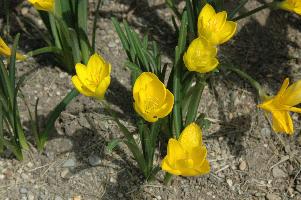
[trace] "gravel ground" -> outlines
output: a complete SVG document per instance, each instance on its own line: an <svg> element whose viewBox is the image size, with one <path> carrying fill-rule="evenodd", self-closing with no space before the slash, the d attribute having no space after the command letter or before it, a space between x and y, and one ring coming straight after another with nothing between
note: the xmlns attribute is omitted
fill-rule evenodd
<svg viewBox="0 0 301 200"><path fill-rule="evenodd" d="M104 146L111 140L122 136L116 124L108 118L100 104L92 99L81 96L75 99L57 121L56 128L43 153L39 154L33 145L25 154L25 161L16 161L8 150L0 160L0 199L10 200L17 199L27 200L42 199L60 200L69 199L75 200L84 199L155 199L159 200L196 199L257 199L262 200L301 199L301 151L300 116L294 113L296 131L293 136L277 135L271 131L269 122L265 117L263 112L256 107L257 101L254 90L247 84L234 75L222 72L211 78L210 87L206 87L199 111L205 113L212 124L209 129L204 130L204 141L208 149L208 157L212 169L210 175L188 178L176 176L168 187L162 184L164 173L160 172L155 182L145 183L127 148L123 144L115 152L108 152ZM301 29L300 16L281 11L264 11L240 23L237 35L228 44L221 47L221 52L260 81L271 93L275 93L286 76L298 81L300 77L300 63ZM141 34L147 34L162 47L163 63L171 63L176 38L171 23L171 13L162 0L137 1L131 0L106 1L101 10L97 33L97 49L112 65L112 83L106 97L108 102L112 104L124 124L133 131L135 115L132 108L130 78L130 72L124 67L125 55L110 20L113 15L120 20L125 19ZM38 108L41 125L52 109L72 87L70 80L72 77L54 65L50 56L43 56L37 59L32 59L18 64L18 76L35 69L22 88L29 106L33 109L36 97L41 100ZM24 4L14 10L17 14L12 14L12 34L22 31L21 49L25 52L39 46L39 41L35 38L36 32L28 27L25 18L39 25L42 24L35 15L35 10ZM24 105L20 100L21 113L24 125L28 128L29 119ZM248 2L245 9L250 9L260 5L256 0ZM226 1L228 8L234 7L230 1ZM93 13L90 18L90 28L92 25ZM91 9L95 5L91 0ZM4 20L0 20L1 28ZM156 158L159 163L161 158Z"/></svg>

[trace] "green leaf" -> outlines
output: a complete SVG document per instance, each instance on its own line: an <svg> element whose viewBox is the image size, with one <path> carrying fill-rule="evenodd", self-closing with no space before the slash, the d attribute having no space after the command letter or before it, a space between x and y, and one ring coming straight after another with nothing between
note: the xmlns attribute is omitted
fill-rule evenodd
<svg viewBox="0 0 301 200"><path fill-rule="evenodd" d="M47 46L49 47L45 47L37 49L36 49L27 53L28 56L32 57L47 53L61 54L62 52L62 50L54 46Z"/></svg>
<svg viewBox="0 0 301 200"><path fill-rule="evenodd" d="M181 83L182 69L183 65L182 56L186 48L187 26L188 25L187 18L187 14L186 10L183 14L181 22L180 32L178 40L178 44L175 50L175 58L173 70L173 89L174 98L173 119L173 129L175 136L175 138L178 138L182 129L182 118L181 107L182 103L181 102L182 98L181 91Z"/></svg>
<svg viewBox="0 0 301 200"><path fill-rule="evenodd" d="M13 152L13 153L16 157L17 159L21 161L22 159L23 161L23 156L22 151L19 146L14 143L9 141L5 139L3 141L4 146L12 152Z"/></svg>
<svg viewBox="0 0 301 200"><path fill-rule="evenodd" d="M229 14L228 19L230 19L230 20L234 18L235 16L240 10L248 1L249 0L240 0L239 4L235 7L233 11Z"/></svg>
<svg viewBox="0 0 301 200"><path fill-rule="evenodd" d="M4 119L3 114L4 116L2 104L0 102L0 154L2 154L4 150L4 136L3 132L4 130L3 121Z"/></svg>
<svg viewBox="0 0 301 200"><path fill-rule="evenodd" d="M188 109L186 117L185 126L186 126L195 121L196 119L198 109L199 105L203 92L206 83L205 80L206 80L204 76L198 76L198 78L195 85L193 90L191 99L190 100Z"/></svg>
<svg viewBox="0 0 301 200"><path fill-rule="evenodd" d="M12 88L13 87L15 87L15 70L16 56L17 46L19 41L20 35L21 34L17 34L14 40L14 41L11 54L9 64L9 76Z"/></svg>
<svg viewBox="0 0 301 200"><path fill-rule="evenodd" d="M45 144L49 136L50 130L51 132L54 127L55 122L60 115L61 113L75 97L79 95L79 93L76 89L72 89L65 97L55 108L51 113L49 117L46 122L46 126L44 131L39 135L42 148ZM40 151L43 149L39 149Z"/></svg>
<svg viewBox="0 0 301 200"><path fill-rule="evenodd" d="M82 62L81 61L81 53L79 45L79 40L78 42L77 34L74 29L70 28L69 27L69 31L71 38L71 46L73 58L74 59L73 62L74 64Z"/></svg>
<svg viewBox="0 0 301 200"><path fill-rule="evenodd" d="M122 30L119 23L116 19L117 18L113 18L111 19L117 33L121 41L123 48L127 51L125 52L129 51L129 44L126 36ZM129 55L128 56L129 58Z"/></svg>
<svg viewBox="0 0 301 200"><path fill-rule="evenodd" d="M110 152L111 152L118 146L121 141L122 143L122 140L120 139L114 139L112 140L107 144L106 149Z"/></svg>
<svg viewBox="0 0 301 200"><path fill-rule="evenodd" d="M205 114L203 113L201 113L198 117L196 121L196 123L203 129L201 130L206 130L210 128L211 124L211 122L207 119L205 118Z"/></svg>
<svg viewBox="0 0 301 200"><path fill-rule="evenodd" d="M96 35L97 23L99 15L99 13L100 5L102 4L102 0L98 0L98 2L96 8L94 12L93 28L92 35L92 50L94 54L96 50Z"/></svg>

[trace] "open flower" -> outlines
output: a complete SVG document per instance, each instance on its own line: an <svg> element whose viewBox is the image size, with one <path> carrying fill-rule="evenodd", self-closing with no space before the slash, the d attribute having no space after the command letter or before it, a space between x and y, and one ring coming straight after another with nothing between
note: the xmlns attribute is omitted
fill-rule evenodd
<svg viewBox="0 0 301 200"><path fill-rule="evenodd" d="M292 134L294 132L293 123L289 111L301 113L301 108L293 107L301 103L301 80L298 81L288 87L289 83L289 79L287 78L286 78L283 83L277 95L268 99L261 104L257 106L271 113L272 115L272 127L275 132L283 132L288 134Z"/></svg>
<svg viewBox="0 0 301 200"><path fill-rule="evenodd" d="M97 54L93 54L89 59L87 66L84 65L80 63L76 64L75 69L76 67L76 75L72 77L72 82L76 89L82 94L89 97L94 97L97 99L102 100L107 89L110 83L111 79L110 75L111 71L111 65L104 60L100 55Z"/></svg>
<svg viewBox="0 0 301 200"><path fill-rule="evenodd" d="M0 54L4 56L9 57L11 56L11 50L1 37L0 38ZM16 59L19 60L25 60L26 58L25 56L18 53L16 53Z"/></svg>
<svg viewBox="0 0 301 200"><path fill-rule="evenodd" d="M203 36L204 37L210 42L215 45L218 45L223 43L227 41L235 34L237 26L237 23L236 23L232 21L227 21L227 12L225 11L220 12L216 13L214 9L210 4L206 4L202 9L199 15L198 20L198 32L199 36Z"/></svg>
<svg viewBox="0 0 301 200"><path fill-rule="evenodd" d="M217 48L210 43L203 37L197 37L199 38L193 40L189 46L186 53L184 54L183 58L185 65L189 71L195 71L200 73L204 73L209 72L216 68L217 67L219 63L216 57L217 53Z"/></svg>
<svg viewBox="0 0 301 200"><path fill-rule="evenodd" d="M281 1L278 5L278 7L285 10L294 12L300 15L301 15L301 0L283 0L285 1Z"/></svg>
<svg viewBox="0 0 301 200"><path fill-rule="evenodd" d="M32 4L37 10L41 10L50 12L53 11L55 2L55 0L28 0L28 2Z"/></svg>
<svg viewBox="0 0 301 200"><path fill-rule="evenodd" d="M200 128L197 124L193 123L185 128L181 134L178 140L174 139L169 139L167 150L167 155L163 160L161 166L163 170L175 175L190 176L195 176L210 173L210 166L208 160L206 159L207 153L207 149L202 143L202 132Z"/></svg>
<svg viewBox="0 0 301 200"><path fill-rule="evenodd" d="M133 88L134 108L136 112L148 122L156 122L159 118L163 118L168 115L171 111L173 107L174 101L174 97L173 95L158 78L156 75L150 72L143 72L136 80Z"/></svg>

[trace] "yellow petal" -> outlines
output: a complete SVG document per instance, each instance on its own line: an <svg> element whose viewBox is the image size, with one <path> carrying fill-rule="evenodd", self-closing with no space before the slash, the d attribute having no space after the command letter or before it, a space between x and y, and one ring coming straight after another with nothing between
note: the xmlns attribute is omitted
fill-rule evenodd
<svg viewBox="0 0 301 200"><path fill-rule="evenodd" d="M206 159L207 155L207 151L206 146L202 145L203 146L198 146L190 149L192 150L189 153L189 158L193 160L194 161L194 165L193 167L195 168L200 166L203 165L203 164Z"/></svg>
<svg viewBox="0 0 301 200"><path fill-rule="evenodd" d="M194 169L197 171L198 171L198 175L201 175L210 173L210 165L208 160L206 160L208 159L204 160L203 164L197 168Z"/></svg>
<svg viewBox="0 0 301 200"><path fill-rule="evenodd" d="M227 12L223 11L221 12L220 12L215 15L211 18L209 22L210 24L208 28L208 30L216 32L220 32L225 24L226 22L227 16Z"/></svg>
<svg viewBox="0 0 301 200"><path fill-rule="evenodd" d="M138 99L138 97L137 96L140 91L145 89L145 86L155 78L155 75L153 73L149 72L143 72L136 80L133 87L133 94L134 100Z"/></svg>
<svg viewBox="0 0 301 200"><path fill-rule="evenodd" d="M283 83L279 91L276 96L278 98L282 96L285 92L289 84L289 78L286 78Z"/></svg>
<svg viewBox="0 0 301 200"><path fill-rule="evenodd" d="M218 35L218 44L221 44L226 42L230 39L232 38L236 31L237 27L237 23L231 21L227 21L222 28L222 29Z"/></svg>
<svg viewBox="0 0 301 200"><path fill-rule="evenodd" d="M82 94L89 97L94 95L94 93L89 90L85 87L84 86L76 74L75 76L73 76L71 80L75 88Z"/></svg>
<svg viewBox="0 0 301 200"><path fill-rule="evenodd" d="M165 117L172 111L174 103L174 96L170 91L166 89L166 96L164 104L161 106L157 113L156 113L159 118L163 118Z"/></svg>
<svg viewBox="0 0 301 200"><path fill-rule="evenodd" d="M191 71L196 71L200 73L205 73L211 71L215 68L216 68L218 64L218 60L215 57L217 52L217 48L209 43L204 37L200 37L192 41L183 57L184 63L188 70Z"/></svg>
<svg viewBox="0 0 301 200"><path fill-rule="evenodd" d="M103 100L104 96L105 93L110 84L111 78L112 77L108 76L107 77L103 79L96 89L95 92L94 96L98 99L101 100Z"/></svg>
<svg viewBox="0 0 301 200"><path fill-rule="evenodd" d="M106 62L101 56L95 53L90 57L88 62L87 65L87 70L91 77L93 81L93 82L97 83L109 75L111 70L111 65L107 63Z"/></svg>
<svg viewBox="0 0 301 200"><path fill-rule="evenodd" d="M208 25L210 20L216 13L214 9L210 4L206 4L202 9L198 17L198 25L199 35L201 35L201 30L202 30L204 26Z"/></svg>
<svg viewBox="0 0 301 200"><path fill-rule="evenodd" d="M202 143L202 132L200 127L195 123L191 123L183 130L179 138L179 142L183 148L187 151L192 152L190 151L196 147L201 147Z"/></svg>
<svg viewBox="0 0 301 200"><path fill-rule="evenodd" d="M181 168L180 171L182 176L198 176L199 174L199 172L193 168Z"/></svg>
<svg viewBox="0 0 301 200"><path fill-rule="evenodd" d="M32 4L37 10L52 11L53 11L54 7L55 0L28 0L28 2Z"/></svg>
<svg viewBox="0 0 301 200"><path fill-rule="evenodd" d="M95 81L93 79L86 66L80 63L77 63L75 67L76 71L76 73L82 84L90 90L90 91L95 92L95 91L97 87L97 82L93 82ZM96 74L95 76L97 76Z"/></svg>
<svg viewBox="0 0 301 200"><path fill-rule="evenodd" d="M294 131L292 120L290 116L288 111L273 111L272 114L272 123L273 123L272 127L275 132L283 132L288 134L292 134Z"/></svg>
<svg viewBox="0 0 301 200"><path fill-rule="evenodd" d="M167 155L162 161L161 166L162 170L163 170L175 175L179 175L181 174L180 170L172 168L168 162L167 157Z"/></svg>
<svg viewBox="0 0 301 200"><path fill-rule="evenodd" d="M142 106L139 105L138 102L134 102L134 108L137 113L145 120L152 123L157 121L158 119L158 117L156 116L147 114L143 111L141 109Z"/></svg>
<svg viewBox="0 0 301 200"><path fill-rule="evenodd" d="M301 103L301 80L298 81L288 87L283 93L281 98L282 102L286 105L293 106Z"/></svg>
<svg viewBox="0 0 301 200"><path fill-rule="evenodd" d="M10 56L11 54L11 50L0 36L0 54L4 55L5 56Z"/></svg>
<svg viewBox="0 0 301 200"><path fill-rule="evenodd" d="M175 168L177 161L182 159L186 159L186 153L182 146L181 145L178 141L172 138L170 140L169 138L167 149L167 157L168 161L171 166L171 167Z"/></svg>

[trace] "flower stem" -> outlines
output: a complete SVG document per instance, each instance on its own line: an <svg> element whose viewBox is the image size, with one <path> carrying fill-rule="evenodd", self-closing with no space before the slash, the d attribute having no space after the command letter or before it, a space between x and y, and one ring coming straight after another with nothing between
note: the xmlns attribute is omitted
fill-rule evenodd
<svg viewBox="0 0 301 200"><path fill-rule="evenodd" d="M246 79L251 85L251 86L257 90L258 94L259 95L261 99L266 99L268 97L266 93L262 87L258 82L245 72L239 69L232 66L226 65L223 66L223 67L229 70L234 72L238 75L244 79Z"/></svg>
<svg viewBox="0 0 301 200"><path fill-rule="evenodd" d="M270 3L267 3L250 11L242 14L243 15L240 15L237 17L230 19L233 21L237 21L252 15L260 11L268 8L275 9L277 8L278 2L276 1L274 1Z"/></svg>
<svg viewBox="0 0 301 200"><path fill-rule="evenodd" d="M172 179L173 175L169 173L166 173L164 179L164 185L167 185L170 181Z"/></svg>
<svg viewBox="0 0 301 200"><path fill-rule="evenodd" d="M186 120L186 126L195 121L196 119L198 109L199 105L203 92L206 82L206 77L202 75L199 75L197 78L195 87L193 91L193 95L190 101L187 113Z"/></svg>

